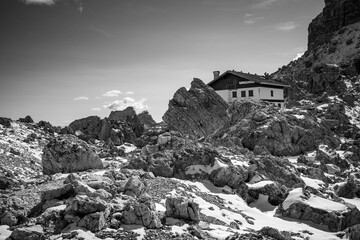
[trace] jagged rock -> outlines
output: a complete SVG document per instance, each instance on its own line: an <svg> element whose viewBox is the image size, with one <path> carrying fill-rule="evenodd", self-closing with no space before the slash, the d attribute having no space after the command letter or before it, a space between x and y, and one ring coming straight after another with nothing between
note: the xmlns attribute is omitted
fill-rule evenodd
<svg viewBox="0 0 360 240"><path fill-rule="evenodd" d="M121 221L125 224L133 224L142 225L148 228L152 229L161 228L162 226L161 222L156 213L156 209L155 202L147 195L143 195L137 200L139 201L130 201L126 206L122 214L122 218Z"/></svg>
<svg viewBox="0 0 360 240"><path fill-rule="evenodd" d="M127 182L124 190L125 194L132 196L138 196L143 193L145 186L143 182L141 181L139 176L131 176Z"/></svg>
<svg viewBox="0 0 360 240"><path fill-rule="evenodd" d="M308 192L301 189L293 189L287 198L277 209L278 213L285 217L288 217L305 221L311 221L317 224L320 224L328 227L329 231L335 232L340 231L352 226L360 223L360 212L355 206L351 205L345 205L338 202L334 202L324 198L313 195Z"/></svg>
<svg viewBox="0 0 360 240"><path fill-rule="evenodd" d="M42 201L45 201L54 199L65 198L69 197L74 194L74 190L72 185L70 184L66 184L64 185L50 189L49 189L42 191L41 196Z"/></svg>
<svg viewBox="0 0 360 240"><path fill-rule="evenodd" d="M165 214L166 216L180 219L189 220L197 222L201 221L200 220L199 207L198 203L195 202L191 199L179 196L171 196L166 199L166 210Z"/></svg>
<svg viewBox="0 0 360 240"><path fill-rule="evenodd" d="M82 216L98 212L104 212L108 207L108 205L104 201L97 197L98 198L89 197L85 195L77 195L69 202L67 207L64 211L69 214L74 213L78 215L82 215Z"/></svg>
<svg viewBox="0 0 360 240"><path fill-rule="evenodd" d="M19 118L18 122L19 120L19 122L28 123L34 123L33 118L32 120L31 116L28 115L24 118Z"/></svg>
<svg viewBox="0 0 360 240"><path fill-rule="evenodd" d="M323 125L319 124L314 116L309 115L299 118L287 112L281 113L270 104L257 102L250 100L235 101L229 108L229 112L231 116L231 123L220 128L210 136L208 137L208 141L212 142L221 141L226 141L226 139L241 139L241 145L257 153L267 154L267 150L273 155L281 156L286 155L299 155L307 151L314 150L319 144L324 143L334 146L338 145L339 141L333 133Z"/></svg>
<svg viewBox="0 0 360 240"><path fill-rule="evenodd" d="M103 212L97 212L87 215L80 220L77 224L77 226L90 230L92 232L97 232L101 230L106 227L106 222L105 213Z"/></svg>
<svg viewBox="0 0 360 240"><path fill-rule="evenodd" d="M151 155L149 159L149 163L146 168L146 170L151 172L156 176L168 177L172 177L174 173L174 168L173 164L174 158L170 154L162 153L158 153Z"/></svg>
<svg viewBox="0 0 360 240"><path fill-rule="evenodd" d="M228 105L215 91L204 83L199 79L194 79L191 84L191 87L188 92L184 87L177 90L172 99L169 103L169 107L167 111L164 115L163 120L167 123L169 128L173 130L179 131L184 134L191 134L200 137L207 136L212 133L221 126L225 124L230 120L226 112Z"/></svg>
<svg viewBox="0 0 360 240"><path fill-rule="evenodd" d="M10 118L0 117L0 124L7 128L10 128L11 126L11 124L12 120Z"/></svg>
<svg viewBox="0 0 360 240"><path fill-rule="evenodd" d="M229 166L225 167L221 167L213 171L210 175L210 179L216 186L223 187L226 185L230 187L235 189L239 188L243 181L244 181L248 178L248 174L247 173L242 167L238 166Z"/></svg>
<svg viewBox="0 0 360 240"><path fill-rule="evenodd" d="M334 186L336 193L339 197L342 197L351 199L356 197L360 197L360 181L356 180L353 176L349 176L345 184L341 184Z"/></svg>
<svg viewBox="0 0 360 240"><path fill-rule="evenodd" d="M43 171L44 174L67 173L86 170L91 169L99 169L103 168L103 164L99 157L91 150L87 143L81 140L74 136L70 135L62 135L53 139L46 145L43 151L42 161Z"/></svg>
<svg viewBox="0 0 360 240"><path fill-rule="evenodd" d="M165 145L170 142L171 142L171 134L169 132L165 132L167 133L164 133L158 136L157 143L158 145L163 146L161 145Z"/></svg>
<svg viewBox="0 0 360 240"><path fill-rule="evenodd" d="M322 147L324 148L319 148L316 153L315 160L316 161L318 161L323 164L333 164L339 167L343 170L348 169L350 166L349 162L347 160L340 157L339 154L332 150L327 147Z"/></svg>
<svg viewBox="0 0 360 240"><path fill-rule="evenodd" d="M110 130L104 122L103 123L99 116L90 116L85 118L79 119L74 121L69 124L69 128L74 132L79 131L82 133L76 134L81 138L86 141L90 139L94 139L105 140L109 138L110 132Z"/></svg>
<svg viewBox="0 0 360 240"><path fill-rule="evenodd" d="M308 48L311 49L317 46L328 42L331 35L336 31L343 27L359 21L360 21L360 8L359 4L357 0L325 0L325 7L321 13L311 22L308 29L309 33L308 40Z"/></svg>
<svg viewBox="0 0 360 240"><path fill-rule="evenodd" d="M2 214L0 214L0 225L7 225L11 227L12 226L16 225L18 221L16 217L13 212L9 211L6 211Z"/></svg>
<svg viewBox="0 0 360 240"><path fill-rule="evenodd" d="M127 107L125 110L121 111L112 111L109 116L109 120L118 121L125 121L130 126L136 137L140 137L144 131L144 125L140 120L136 114L136 113L133 107Z"/></svg>
<svg viewBox="0 0 360 240"><path fill-rule="evenodd" d="M45 240L44 230L43 229L41 225L35 225L35 226L19 228L15 229L12 233L9 238L11 240Z"/></svg>
<svg viewBox="0 0 360 240"><path fill-rule="evenodd" d="M360 224L356 225L355 225L346 229L346 237L349 237L349 240L360 240Z"/></svg>
<svg viewBox="0 0 360 240"><path fill-rule="evenodd" d="M61 129L60 127L54 127L51 123L44 121L40 121L35 125L40 128L41 128L45 131L49 132L50 133L60 133Z"/></svg>
<svg viewBox="0 0 360 240"><path fill-rule="evenodd" d="M264 176L271 180L279 183L287 187L292 188L295 186L301 186L304 184L303 180L299 177L299 173L296 174L296 170L292 169L291 165L287 162L275 157L259 157L250 161L251 164L249 170L255 172L259 173Z"/></svg>
<svg viewBox="0 0 360 240"><path fill-rule="evenodd" d="M17 182L13 179L9 177L5 176L0 176L0 189L7 189L12 187L18 184L17 183Z"/></svg>
<svg viewBox="0 0 360 240"><path fill-rule="evenodd" d="M156 123L153 119L152 117L148 111L145 111L141 112L141 113L137 115L139 119L146 127L147 128L148 128L152 127L156 125Z"/></svg>

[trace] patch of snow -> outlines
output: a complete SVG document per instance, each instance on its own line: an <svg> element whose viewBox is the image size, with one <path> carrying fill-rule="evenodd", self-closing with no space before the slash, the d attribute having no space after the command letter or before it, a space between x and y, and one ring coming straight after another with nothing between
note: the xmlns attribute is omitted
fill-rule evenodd
<svg viewBox="0 0 360 240"><path fill-rule="evenodd" d="M317 179L314 179L302 176L301 178L305 183L306 185L315 189L319 189L323 187L326 184L322 181Z"/></svg>
<svg viewBox="0 0 360 240"><path fill-rule="evenodd" d="M137 149L138 148L134 145L129 143L125 143L122 145L117 147L119 150L120 148L124 149L125 154L126 153L129 153Z"/></svg>
<svg viewBox="0 0 360 240"><path fill-rule="evenodd" d="M9 230L10 228L9 226L5 225L0 225L0 240L4 240L8 238L11 234L13 232Z"/></svg>
<svg viewBox="0 0 360 240"><path fill-rule="evenodd" d="M305 119L305 116L303 115L294 114L292 115L298 119Z"/></svg>
<svg viewBox="0 0 360 240"><path fill-rule="evenodd" d="M176 234L176 233L180 235L181 235L188 232L187 229L190 226L187 224L182 225L184 226L171 226L171 231Z"/></svg>
<svg viewBox="0 0 360 240"><path fill-rule="evenodd" d="M351 204L355 206L360 210L360 198L349 199L345 198L340 198L342 199L347 203Z"/></svg>
<svg viewBox="0 0 360 240"><path fill-rule="evenodd" d="M254 207L258 209L263 212L273 212L276 207L268 202L268 200L269 196L267 195L259 194L259 198L254 202L249 205L250 207Z"/></svg>
<svg viewBox="0 0 360 240"><path fill-rule="evenodd" d="M283 203L283 210L287 210L292 204L302 202L305 204L317 209L321 209L327 211L344 211L347 209L346 205L336 202L320 197L311 194L310 198L307 199L304 197L302 188L298 188L291 191L286 199Z"/></svg>
<svg viewBox="0 0 360 240"><path fill-rule="evenodd" d="M259 189L264 187L269 184L273 184L275 182L271 181L262 181L252 184L247 183L247 185L249 188L250 189Z"/></svg>
<svg viewBox="0 0 360 240"><path fill-rule="evenodd" d="M188 167L185 173L188 175L194 175L192 174L202 173L204 172L209 174L215 170L222 167L227 167L228 165L223 163L218 159L216 159L213 166L209 165L192 165Z"/></svg>
<svg viewBox="0 0 360 240"><path fill-rule="evenodd" d="M317 109L321 111L325 109L323 108L326 108L330 105L328 104L323 104L318 106L317 105Z"/></svg>
<svg viewBox="0 0 360 240"><path fill-rule="evenodd" d="M166 209L162 204L156 203L155 202L156 210L156 211L161 212L165 212L166 210Z"/></svg>

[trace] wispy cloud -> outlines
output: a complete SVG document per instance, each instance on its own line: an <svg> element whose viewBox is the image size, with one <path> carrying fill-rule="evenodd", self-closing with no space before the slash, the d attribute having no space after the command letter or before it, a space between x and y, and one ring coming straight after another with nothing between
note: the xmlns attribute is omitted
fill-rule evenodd
<svg viewBox="0 0 360 240"><path fill-rule="evenodd" d="M90 109L93 111L101 111L103 109L99 107L95 107Z"/></svg>
<svg viewBox="0 0 360 240"><path fill-rule="evenodd" d="M254 8L264 8L269 6L280 1L281 0L259 0L261 1L257 3L252 6Z"/></svg>
<svg viewBox="0 0 360 240"><path fill-rule="evenodd" d="M48 5L53 5L55 4L55 0L24 0L25 4L33 4Z"/></svg>
<svg viewBox="0 0 360 240"><path fill-rule="evenodd" d="M141 100L136 100L130 97L125 97L125 98L120 100L116 100L110 103L104 105L103 107L114 111L115 110L122 110L130 106L134 107L134 109L138 111L142 111L148 109L148 105L145 103L147 99L145 98L139 99Z"/></svg>
<svg viewBox="0 0 360 240"><path fill-rule="evenodd" d="M122 94L123 93L119 90L110 90L103 94L104 97L116 97Z"/></svg>
<svg viewBox="0 0 360 240"><path fill-rule="evenodd" d="M133 95L135 93L132 91L127 91L126 94L129 95Z"/></svg>
<svg viewBox="0 0 360 240"><path fill-rule="evenodd" d="M79 101L86 101L90 99L86 96L80 96L75 98L74 99L74 100Z"/></svg>
<svg viewBox="0 0 360 240"><path fill-rule="evenodd" d="M274 26L273 25L274 30L283 31L290 31L298 27L298 25L293 21L287 21L289 22L280 23Z"/></svg>
<svg viewBox="0 0 360 240"><path fill-rule="evenodd" d="M264 19L264 17L257 17L257 16L253 14L247 13L246 15L245 13L244 20L245 18L244 23L247 24L253 24L260 20Z"/></svg>

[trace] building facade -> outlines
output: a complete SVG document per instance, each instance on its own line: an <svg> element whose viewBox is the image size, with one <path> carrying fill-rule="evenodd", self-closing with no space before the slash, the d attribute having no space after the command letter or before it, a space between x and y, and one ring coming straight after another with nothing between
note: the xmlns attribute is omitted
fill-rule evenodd
<svg viewBox="0 0 360 240"><path fill-rule="evenodd" d="M284 88L289 86L273 81L267 80L260 76L241 72L231 71L227 71L220 75L219 71L214 71L214 79L208 83L208 86L212 87L226 102L230 103L236 100L245 99L253 99L253 100L270 102L280 107L284 107Z"/></svg>

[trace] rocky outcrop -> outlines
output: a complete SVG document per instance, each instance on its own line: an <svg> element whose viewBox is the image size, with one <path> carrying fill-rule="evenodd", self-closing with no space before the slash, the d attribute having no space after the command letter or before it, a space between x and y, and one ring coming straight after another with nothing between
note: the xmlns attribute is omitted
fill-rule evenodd
<svg viewBox="0 0 360 240"><path fill-rule="evenodd" d="M18 122L19 120L19 122L28 123L34 123L33 118L32 120L31 116L28 115L24 118L19 118Z"/></svg>
<svg viewBox="0 0 360 240"><path fill-rule="evenodd" d="M241 100L233 103L228 110L231 116L231 120L230 124L224 126L208 137L208 141L213 142L226 142L227 139L240 142L245 147L252 151L261 149L260 153L266 153L267 151L274 155L280 156L285 155L299 155L307 151L314 150L320 143L326 143L332 146L337 146L339 142L332 132L324 124L318 123L315 117L309 114L300 116L295 113L286 112L284 113L276 109L272 105L265 103L261 103L250 100Z"/></svg>
<svg viewBox="0 0 360 240"><path fill-rule="evenodd" d="M44 232L43 227L39 225L35 225L35 226L19 228L15 229L12 233L9 238L11 240L25 240L23 239L32 240L45 240L46 238Z"/></svg>
<svg viewBox="0 0 360 240"><path fill-rule="evenodd" d="M139 119L146 127L147 128L148 128L152 127L156 125L156 123L148 111L145 111L141 112L141 113L137 115Z"/></svg>
<svg viewBox="0 0 360 240"><path fill-rule="evenodd" d="M184 134L191 134L200 137L207 136L224 124L228 123L229 119L227 112L228 104L211 88L204 83L199 79L194 79L191 84L191 88L187 91L184 87L177 90L172 99L169 103L169 107L166 113L164 114L163 119L168 125L170 129L182 132Z"/></svg>
<svg viewBox="0 0 360 240"><path fill-rule="evenodd" d="M10 128L11 126L11 124L12 120L10 118L0 117L0 124L7 128Z"/></svg>
<svg viewBox="0 0 360 240"><path fill-rule="evenodd" d="M136 113L133 107L127 107L126 109L119 111L111 111L110 116L109 114L109 118L110 120L119 121L125 121L128 117L132 117L136 116Z"/></svg>
<svg viewBox="0 0 360 240"><path fill-rule="evenodd" d="M103 168L102 162L98 156L91 149L87 143L81 140L74 136L70 135L61 135L60 137L54 138L44 147L42 159L43 172L44 174L67 173L80 171L84 171L90 169L98 169Z"/></svg>
<svg viewBox="0 0 360 240"><path fill-rule="evenodd" d="M311 49L328 41L330 36L336 31L343 27L354 23L360 21L360 6L358 0L325 0L325 6L322 13L319 14L310 24L308 28L309 35L308 36L308 48Z"/></svg>
<svg viewBox="0 0 360 240"><path fill-rule="evenodd" d="M97 116L89 116L89 117L76 120L69 124L69 128L77 135L84 140L94 139L105 140L110 137L110 127Z"/></svg>

